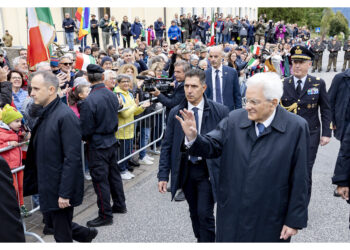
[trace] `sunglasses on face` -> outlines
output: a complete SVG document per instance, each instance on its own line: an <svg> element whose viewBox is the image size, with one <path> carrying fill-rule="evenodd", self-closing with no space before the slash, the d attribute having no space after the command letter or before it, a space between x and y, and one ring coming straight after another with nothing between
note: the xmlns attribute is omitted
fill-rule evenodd
<svg viewBox="0 0 350 250"><path fill-rule="evenodd" d="M64 65L67 66L72 66L74 64L72 63L59 63Z"/></svg>

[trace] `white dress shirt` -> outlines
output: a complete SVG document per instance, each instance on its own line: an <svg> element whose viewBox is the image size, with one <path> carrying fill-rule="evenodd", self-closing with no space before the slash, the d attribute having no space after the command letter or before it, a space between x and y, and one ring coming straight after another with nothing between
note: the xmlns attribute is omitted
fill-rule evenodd
<svg viewBox="0 0 350 250"><path fill-rule="evenodd" d="M307 76L307 75L301 79L297 78L294 76L293 75L294 80L295 88L296 89L298 85L297 81L300 80L302 81L301 86L301 90L303 90Z"/></svg>
<svg viewBox="0 0 350 250"><path fill-rule="evenodd" d="M269 118L262 123L265 127L265 129L269 126L270 126L274 118L276 113L276 108L270 117L269 115ZM259 136L259 132L257 124L259 123L255 122L255 128L257 136Z"/></svg>
<svg viewBox="0 0 350 250"><path fill-rule="evenodd" d="M217 102L216 97L216 81L215 83L216 75L216 70L214 67L210 67L212 68L212 80L213 96L213 101L216 102ZM223 67L221 63L221 65L218 69L219 71L218 75L219 74L220 83L221 97L222 103L223 101Z"/></svg>
<svg viewBox="0 0 350 250"><path fill-rule="evenodd" d="M189 101L188 104L188 110L191 110L191 112L193 108L196 107L198 108L198 129L197 134L200 134L202 122L204 107L204 98L202 98L201 102L196 106L192 105ZM189 142L186 136L185 137L185 143L186 147Z"/></svg>

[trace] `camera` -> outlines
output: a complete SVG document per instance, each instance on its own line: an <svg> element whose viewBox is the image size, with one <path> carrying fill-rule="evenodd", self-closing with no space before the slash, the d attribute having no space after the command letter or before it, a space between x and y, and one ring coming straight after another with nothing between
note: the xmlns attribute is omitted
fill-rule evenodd
<svg viewBox="0 0 350 250"><path fill-rule="evenodd" d="M156 87L160 92L165 93L169 93L173 90L173 86L170 85L170 81L171 82L174 80L171 78L159 78L144 76L136 76L137 80L138 79L144 80L143 89L144 92L154 92Z"/></svg>

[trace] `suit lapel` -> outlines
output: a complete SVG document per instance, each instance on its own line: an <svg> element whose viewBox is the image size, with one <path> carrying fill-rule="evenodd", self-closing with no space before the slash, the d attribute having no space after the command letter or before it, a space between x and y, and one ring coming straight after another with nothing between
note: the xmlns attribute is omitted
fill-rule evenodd
<svg viewBox="0 0 350 250"><path fill-rule="evenodd" d="M224 96L225 90L226 84L227 86L226 81L228 72L227 71L227 70L223 65L222 70L223 68L222 77L222 96Z"/></svg>
<svg viewBox="0 0 350 250"><path fill-rule="evenodd" d="M286 87L289 93L290 91L291 95L292 96L297 100L298 98L295 87L294 79L293 75L288 81L286 85Z"/></svg>

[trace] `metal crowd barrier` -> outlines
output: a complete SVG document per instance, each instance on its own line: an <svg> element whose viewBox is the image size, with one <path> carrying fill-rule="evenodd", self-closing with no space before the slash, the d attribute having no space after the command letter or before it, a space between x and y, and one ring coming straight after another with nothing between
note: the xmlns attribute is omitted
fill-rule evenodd
<svg viewBox="0 0 350 250"><path fill-rule="evenodd" d="M38 235L32 232L27 231L26 228L25 220L21 216L23 228L24 230L24 234L28 236L30 236L36 238L39 242L44 243L44 240ZM18 177L17 173L24 170L25 166L21 166L17 168L11 170L11 173L15 175L15 180L17 183L17 187L18 185ZM29 215L31 215L37 211L40 210L40 206L33 208L33 203L31 198L31 201L32 209L29 211L28 212ZM18 195L18 202L19 200L19 192L17 193ZM20 204L19 205L20 207Z"/></svg>
<svg viewBox="0 0 350 250"><path fill-rule="evenodd" d="M32 232L26 231L26 225L24 220L21 215L21 217L25 236L26 235L29 236L36 238L39 242L44 243L43 239L38 235ZM24 170L25 166L20 166L16 168L11 170L11 173L15 175L15 180L17 184L17 188L18 186L18 175L17 173ZM0 149L0 153L10 150L14 148L23 146L24 145L30 141L24 141L26 142L19 143L18 146L14 147L15 146L10 146L3 148ZM29 215L31 215L37 211L40 210L40 206L33 208L33 202L31 198L31 205L32 209L29 211L28 212ZM18 191L17 195L18 201L20 200L19 193Z"/></svg>
<svg viewBox="0 0 350 250"><path fill-rule="evenodd" d="M129 153L125 153L126 149L125 144L121 145L118 149L118 164L119 164L129 159L142 151L152 147L149 151L153 154L160 154L156 149L156 144L163 138L165 129L165 112L166 108L163 107L149 114L145 115L141 113L139 118L133 120L133 121L123 125L118 128L118 132L119 130L124 128L123 138L125 138L126 131L132 132L127 128L134 125L133 131L134 135L132 141L133 142L129 147ZM143 133L140 132L145 128L149 128L150 137L148 142L141 148L141 141ZM82 169L84 174L84 178L86 179L85 172L85 164L86 166L85 157L85 151L84 146L87 142L82 141L81 147L82 159ZM129 109L131 107L126 107L118 111L118 113ZM157 100L157 97L152 97L151 101ZM146 100L139 103L141 104L150 100ZM146 123L150 124L148 127Z"/></svg>
<svg viewBox="0 0 350 250"><path fill-rule="evenodd" d="M118 150L118 164L119 164L130 158L151 146L156 146L156 143L162 139L164 135L165 113L166 108L164 107L151 113L146 115L140 114L142 116L130 122L123 125L118 128L120 134L122 129L122 138L127 138L126 134L131 132L132 125L134 125L133 131L134 135L132 139L132 143L128 145L124 145L127 143L122 143ZM148 136L144 134L146 134L147 133L149 137L149 141L145 145L141 147L141 140L145 140L142 135ZM119 139L120 142L124 140ZM150 132L145 132L148 130Z"/></svg>

